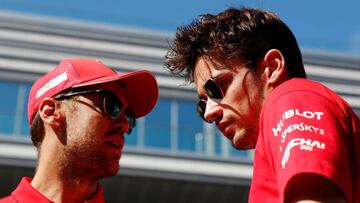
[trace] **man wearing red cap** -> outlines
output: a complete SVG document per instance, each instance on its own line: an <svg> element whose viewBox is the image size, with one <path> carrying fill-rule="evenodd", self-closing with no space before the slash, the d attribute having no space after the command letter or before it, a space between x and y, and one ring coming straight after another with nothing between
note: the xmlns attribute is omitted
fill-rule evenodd
<svg viewBox="0 0 360 203"><path fill-rule="evenodd" d="M119 162L124 144L124 133L130 133L135 124L135 119L146 115L152 110L158 100L158 87L154 75L147 71L141 70L119 74L96 60L80 58L81 59L68 59L61 61L59 65L35 82L32 87L29 95L28 110L28 117L31 128L31 138L38 151L38 165L34 178L24 177L18 186L10 195L0 200L0 202L24 202L29 203L34 202L38 203L43 202L104 202L103 191L97 180L102 178L115 175L119 168Z"/></svg>

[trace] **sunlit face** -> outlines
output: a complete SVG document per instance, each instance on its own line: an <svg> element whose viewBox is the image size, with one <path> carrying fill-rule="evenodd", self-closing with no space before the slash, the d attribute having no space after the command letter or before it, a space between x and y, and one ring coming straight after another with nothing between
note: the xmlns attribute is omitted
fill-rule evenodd
<svg viewBox="0 0 360 203"><path fill-rule="evenodd" d="M264 100L264 94L262 82L258 74L246 67L245 63L239 63L236 67L222 68L211 62L200 57L195 67L195 71L194 75L196 88L200 99L204 99L206 102L206 106L204 114L204 119L215 122L219 130L232 142L233 146L239 149L249 149L255 147L259 130L259 119L260 113ZM219 101L210 98L203 87L209 78L213 79L223 92L224 97Z"/></svg>
<svg viewBox="0 0 360 203"><path fill-rule="evenodd" d="M102 98L101 94L89 94L76 97L70 100L65 100L62 105L66 116L66 130L65 132L67 140L63 148L62 157L64 170L68 171L74 176L88 176L97 178L111 176L116 174L119 168L119 162L124 144L124 134L127 132L129 125L123 114L116 119L112 119L106 116L102 110ZM120 98L126 107L127 105L124 98ZM97 86L86 89L99 89Z"/></svg>

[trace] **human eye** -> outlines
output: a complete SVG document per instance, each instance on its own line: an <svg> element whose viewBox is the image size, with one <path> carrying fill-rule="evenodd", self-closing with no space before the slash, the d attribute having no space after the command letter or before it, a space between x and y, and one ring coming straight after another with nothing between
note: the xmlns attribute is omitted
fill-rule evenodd
<svg viewBox="0 0 360 203"><path fill-rule="evenodd" d="M217 76L219 77L214 78L214 81L217 85L220 91L222 92L223 96L225 95L228 88L231 82L231 78L228 74L225 74L221 75Z"/></svg>

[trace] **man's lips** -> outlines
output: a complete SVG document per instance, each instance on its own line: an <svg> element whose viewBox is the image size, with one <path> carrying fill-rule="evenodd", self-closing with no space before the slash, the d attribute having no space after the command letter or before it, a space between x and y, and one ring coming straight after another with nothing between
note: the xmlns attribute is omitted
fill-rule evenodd
<svg viewBox="0 0 360 203"><path fill-rule="evenodd" d="M115 156L118 160L121 157L122 151L124 144L124 139L122 137L118 136L117 138L114 137L106 140L106 144L108 152L109 152Z"/></svg>
<svg viewBox="0 0 360 203"><path fill-rule="evenodd" d="M124 140L123 136L117 136L119 135L115 136L114 136L108 139L106 142L107 143L117 149L122 150L122 149L124 145Z"/></svg>
<svg viewBox="0 0 360 203"><path fill-rule="evenodd" d="M120 143L115 141L108 141L109 144L113 144L111 145L115 147L115 148L119 148L120 150L121 146L120 148Z"/></svg>

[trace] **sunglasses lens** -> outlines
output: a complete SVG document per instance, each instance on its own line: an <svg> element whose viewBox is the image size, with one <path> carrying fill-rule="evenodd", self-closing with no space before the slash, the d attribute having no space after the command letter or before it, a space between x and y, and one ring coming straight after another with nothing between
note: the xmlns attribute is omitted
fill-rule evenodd
<svg viewBox="0 0 360 203"><path fill-rule="evenodd" d="M204 86L204 88L208 97L210 98L217 99L222 99L224 97L221 88L217 85L215 81L211 79L210 79L208 80L207 80Z"/></svg>
<svg viewBox="0 0 360 203"><path fill-rule="evenodd" d="M205 91L207 96L212 99L216 101L216 102L220 102L221 99L223 99L224 95L221 89L214 80L210 79L208 80L207 80L204 86ZM211 123L211 121L206 120L204 117L204 116L206 109L206 100L200 99L197 104L197 111L200 117L205 121L209 123Z"/></svg>
<svg viewBox="0 0 360 203"><path fill-rule="evenodd" d="M205 121L209 123L211 123L211 122L205 119L204 116L205 111L206 107L206 101L201 99L201 100L198 101L197 106L197 111L200 117Z"/></svg>
<svg viewBox="0 0 360 203"><path fill-rule="evenodd" d="M203 100L199 100L197 104L197 111L200 117L204 119L204 115L206 106L206 102Z"/></svg>
<svg viewBox="0 0 360 203"><path fill-rule="evenodd" d="M104 92L104 105L105 113L109 115L111 118L115 119L119 117L121 113L123 105L116 95L110 92ZM127 134L130 134L135 126L136 124L136 120L132 115L127 109L124 109L124 115L127 120L129 124L129 130L128 128Z"/></svg>
<svg viewBox="0 0 360 203"><path fill-rule="evenodd" d="M131 133L133 128L134 128L136 124L136 120L132 115L126 108L125 111L125 116L129 124L129 128L127 134L130 134Z"/></svg>
<svg viewBox="0 0 360 203"><path fill-rule="evenodd" d="M104 105L105 113L107 113L111 118L115 118L119 117L122 108L122 104L117 97L113 94L109 92L106 92L104 95Z"/></svg>

